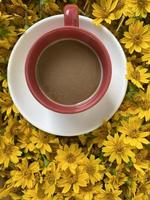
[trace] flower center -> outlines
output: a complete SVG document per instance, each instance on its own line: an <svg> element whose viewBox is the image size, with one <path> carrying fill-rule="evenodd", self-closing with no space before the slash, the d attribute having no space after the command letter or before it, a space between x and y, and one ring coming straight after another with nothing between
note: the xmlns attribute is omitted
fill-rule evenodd
<svg viewBox="0 0 150 200"><path fill-rule="evenodd" d="M150 100L149 100L145 99L147 100L143 100L140 102L140 106L141 106L143 110L147 110L150 109Z"/></svg>
<svg viewBox="0 0 150 200"><path fill-rule="evenodd" d="M57 194L56 196L56 200L64 200L63 196L61 195L63 194ZM54 198L55 198L55 197L54 196Z"/></svg>
<svg viewBox="0 0 150 200"><path fill-rule="evenodd" d="M0 48L0 55L4 56L5 57L9 55L9 51L8 50L4 48Z"/></svg>
<svg viewBox="0 0 150 200"><path fill-rule="evenodd" d="M38 188L37 194L38 198L43 199L45 197L44 190L40 188Z"/></svg>
<svg viewBox="0 0 150 200"><path fill-rule="evenodd" d="M130 137L135 138L139 137L138 136L138 130L131 130L130 135Z"/></svg>
<svg viewBox="0 0 150 200"><path fill-rule="evenodd" d="M0 93L1 98L0 103L1 106L7 106L7 107L11 106L13 102L12 101L8 94L4 93L6 94L3 93Z"/></svg>
<svg viewBox="0 0 150 200"><path fill-rule="evenodd" d="M15 11L18 15L25 16L25 10L20 6L16 6Z"/></svg>
<svg viewBox="0 0 150 200"><path fill-rule="evenodd" d="M42 139L43 143L47 144L49 141L49 135L44 133L42 136Z"/></svg>
<svg viewBox="0 0 150 200"><path fill-rule="evenodd" d="M144 192L142 193L147 194L148 190L146 186L146 183L145 185L143 184L140 188L140 192Z"/></svg>
<svg viewBox="0 0 150 200"><path fill-rule="evenodd" d="M124 152L124 146L122 145L116 144L116 153L121 154Z"/></svg>
<svg viewBox="0 0 150 200"><path fill-rule="evenodd" d="M136 160L139 161L143 160L143 155L142 157L141 153L138 153L136 156Z"/></svg>
<svg viewBox="0 0 150 200"><path fill-rule="evenodd" d="M46 175L46 179L50 185L53 185L55 182L55 178L54 174L53 174L49 172L47 172Z"/></svg>
<svg viewBox="0 0 150 200"><path fill-rule="evenodd" d="M14 136L18 134L18 131L16 125L18 124L14 123L16 124L13 124L10 130L12 135L14 135ZM29 138L28 139L29 141Z"/></svg>
<svg viewBox="0 0 150 200"><path fill-rule="evenodd" d="M88 186L83 188L83 189L85 192L89 192L92 191L93 187L92 189L92 185L88 185Z"/></svg>
<svg viewBox="0 0 150 200"><path fill-rule="evenodd" d="M115 9L116 10L122 9L124 7L125 3L121 0L122 1L119 1Z"/></svg>
<svg viewBox="0 0 150 200"><path fill-rule="evenodd" d="M136 35L134 36L133 37L133 42L138 45L141 41L141 39L140 35Z"/></svg>
<svg viewBox="0 0 150 200"><path fill-rule="evenodd" d="M89 175L93 175L95 173L95 169L92 165L88 165L87 167L86 165L86 171Z"/></svg>
<svg viewBox="0 0 150 200"><path fill-rule="evenodd" d="M147 2L144 0L138 0L138 5L141 7L145 7Z"/></svg>
<svg viewBox="0 0 150 200"><path fill-rule="evenodd" d="M27 172L27 169L24 173L24 177L28 179L30 179L32 175L32 172L28 170Z"/></svg>
<svg viewBox="0 0 150 200"><path fill-rule="evenodd" d="M70 175L72 176L68 177L68 183L72 185L73 184L77 182L78 180L78 179L77 175Z"/></svg>
<svg viewBox="0 0 150 200"><path fill-rule="evenodd" d="M113 200L114 199L114 195L110 192L107 192L105 195L105 199L109 200Z"/></svg>
<svg viewBox="0 0 150 200"><path fill-rule="evenodd" d="M4 153L9 155L10 154L12 153L12 147L14 146L10 145L6 145L4 149Z"/></svg>
<svg viewBox="0 0 150 200"><path fill-rule="evenodd" d="M37 172L35 175L35 178L36 182L40 182L40 176Z"/></svg>
<svg viewBox="0 0 150 200"><path fill-rule="evenodd" d="M75 158L74 154L70 153L68 155L67 153L66 160L68 163L72 163L75 162L76 159Z"/></svg>
<svg viewBox="0 0 150 200"><path fill-rule="evenodd" d="M135 70L135 71L131 73L131 75L134 79L139 80L140 80L141 76L140 77L140 72Z"/></svg>
<svg viewBox="0 0 150 200"><path fill-rule="evenodd" d="M104 19L108 17L109 13L105 7L103 7L101 11L102 18Z"/></svg>
<svg viewBox="0 0 150 200"><path fill-rule="evenodd" d="M120 108L121 111L125 111L129 108L132 107L132 103L131 102L127 100L128 101L123 102L123 103Z"/></svg>

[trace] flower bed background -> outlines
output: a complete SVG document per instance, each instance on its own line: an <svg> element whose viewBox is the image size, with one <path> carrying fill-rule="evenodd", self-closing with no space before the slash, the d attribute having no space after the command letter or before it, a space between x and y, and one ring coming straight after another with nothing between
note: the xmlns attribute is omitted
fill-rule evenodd
<svg viewBox="0 0 150 200"><path fill-rule="evenodd" d="M150 146L149 142L150 136L150 24L150 0L68 0L1 0L0 3L0 200L7 200L13 199L34 200L105 200L150 200ZM37 21L43 18L63 12L63 8L66 3L74 3L78 4L80 14L92 17L97 25L101 23L105 25L118 39L124 48L128 61L127 69L128 69L127 77L129 81L128 89L124 100L120 108L109 122L104 122L103 126L89 134L76 137L64 138L66 137L56 137L38 130L30 124L20 115L12 101L8 90L6 73L9 56L14 45L21 34Z"/></svg>

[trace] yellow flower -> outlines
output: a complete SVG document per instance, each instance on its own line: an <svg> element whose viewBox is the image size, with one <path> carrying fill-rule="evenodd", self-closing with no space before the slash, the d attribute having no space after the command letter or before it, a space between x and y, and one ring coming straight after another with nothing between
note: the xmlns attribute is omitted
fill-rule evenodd
<svg viewBox="0 0 150 200"><path fill-rule="evenodd" d="M15 146L11 139L7 138L5 137L6 136L2 137L2 146L0 148L0 164L4 164L4 168L8 167L10 162L15 163L15 164L18 163L19 159L18 156L21 156L21 152L17 146Z"/></svg>
<svg viewBox="0 0 150 200"><path fill-rule="evenodd" d="M128 161L129 163L129 157L131 157L131 159L134 159L134 154L130 149L130 147L126 144L124 142L124 137L125 139L124 135L119 136L118 134L115 134L114 137L110 136L111 135L107 136L107 140L104 142L104 146L102 150L104 152L104 156L109 156L109 160L110 162L114 162L115 159L117 163L117 164L121 164L122 160L127 163Z"/></svg>
<svg viewBox="0 0 150 200"><path fill-rule="evenodd" d="M8 62L8 58L9 58L10 52L7 48L1 47L1 44L0 44L0 63L7 63ZM1 42L0 42L1 43Z"/></svg>
<svg viewBox="0 0 150 200"><path fill-rule="evenodd" d="M138 116L140 119L146 118L145 119L146 121L150 120L150 83L147 87L147 89L146 93L142 94L144 93L141 93L141 98L139 98L139 101L137 98L137 103L139 107L137 108Z"/></svg>
<svg viewBox="0 0 150 200"><path fill-rule="evenodd" d="M132 20L134 18L135 14L136 11L135 6L131 6L130 2L133 0L126 0L125 2L125 6L123 12L124 15L129 17L129 20Z"/></svg>
<svg viewBox="0 0 150 200"><path fill-rule="evenodd" d="M56 187L57 182L60 177L60 173L58 168L56 168L56 166L54 162L51 162L45 169L44 167L42 174L45 175L44 180L44 185L45 195L46 193L48 197L49 197L54 194Z"/></svg>
<svg viewBox="0 0 150 200"><path fill-rule="evenodd" d="M84 170L88 175L90 181L93 185L97 182L101 180L103 177L105 168L103 164L102 166L100 163L100 159L98 157L96 160L94 155L91 155L89 159L89 160L86 161L84 168Z"/></svg>
<svg viewBox="0 0 150 200"><path fill-rule="evenodd" d="M86 134L82 135L79 135L78 137L82 145L85 145L87 143L88 135Z"/></svg>
<svg viewBox="0 0 150 200"><path fill-rule="evenodd" d="M145 180L144 182L139 185L138 189L138 193L142 193L143 195L143 199L141 200L149 200L150 194L150 182Z"/></svg>
<svg viewBox="0 0 150 200"><path fill-rule="evenodd" d="M135 115L139 112L137 110L138 106L132 101L126 98L125 98L118 111L117 111L113 117L114 122L116 120L118 125L119 121L119 118L122 117L128 117L134 115Z"/></svg>
<svg viewBox="0 0 150 200"><path fill-rule="evenodd" d="M27 7L26 4L23 3L22 0L11 0L11 2L15 5L21 6L25 8Z"/></svg>
<svg viewBox="0 0 150 200"><path fill-rule="evenodd" d="M26 17L27 13L27 9L28 9L26 4L23 3L22 0L11 0L12 4L10 4L8 5L8 9L11 13L15 14L16 17L16 14L25 18L25 23L27 19L26 20L27 16ZM17 18L14 18L14 22L16 19Z"/></svg>
<svg viewBox="0 0 150 200"><path fill-rule="evenodd" d="M36 148L38 148L42 154L46 154L46 152L52 152L51 144L55 143L58 144L59 142L58 138L55 137L45 132L38 130L40 131L33 130L33 136L31 137L31 141L34 145L35 143Z"/></svg>
<svg viewBox="0 0 150 200"><path fill-rule="evenodd" d="M82 164L83 165L87 160L87 159L83 153L82 154L82 149L78 147L78 144L71 144L71 146L70 147L66 145L64 145L64 149L58 149L56 158L56 162L57 160L59 163L59 165L62 170L65 170L69 168L72 173L75 173L77 166Z"/></svg>
<svg viewBox="0 0 150 200"><path fill-rule="evenodd" d="M7 186L5 185L1 188L0 186L0 199L3 200L9 200L11 199L16 200L20 200L22 196L21 188L15 187L12 186L14 185L7 185ZM5 181L6 183L6 180Z"/></svg>
<svg viewBox="0 0 150 200"><path fill-rule="evenodd" d="M102 21L106 21L109 24L111 24L111 21L114 20L115 20L115 16L113 12L116 7L118 3L118 0L113 0L115 1L109 0L100 0L98 1L99 3L100 4L96 3L95 3L92 5L93 9L93 14L92 12L93 16L97 19L94 19L95 24L97 25L101 23Z"/></svg>
<svg viewBox="0 0 150 200"><path fill-rule="evenodd" d="M129 80L135 85L139 88L144 89L142 84L145 84L150 82L150 73L148 73L148 69L141 66L136 66L138 67L133 66L131 62L128 62L127 67L128 72L127 73L127 79Z"/></svg>
<svg viewBox="0 0 150 200"><path fill-rule="evenodd" d="M20 149L24 149L24 152L27 153L28 151L32 151L31 152L35 150L36 149L35 145L31 142L32 132L30 132L26 134L23 133L18 135L18 143L19 141L18 145Z"/></svg>
<svg viewBox="0 0 150 200"><path fill-rule="evenodd" d="M4 48L8 49L13 46L16 41L17 37L17 35L15 31L15 26L10 25L10 23L11 17L8 15L2 14L0 11L0 42L1 40L0 44L3 44L4 46Z"/></svg>
<svg viewBox="0 0 150 200"><path fill-rule="evenodd" d="M5 119L11 115L12 113L13 112L17 114L19 113L15 105L14 105L10 96L7 92L7 91L4 90L4 92L0 92L0 108L2 113L6 113Z"/></svg>
<svg viewBox="0 0 150 200"><path fill-rule="evenodd" d="M135 15L133 13L133 16L129 18L125 21L125 25L128 25L126 26L134 24L135 22L139 20L138 18L134 17Z"/></svg>
<svg viewBox="0 0 150 200"><path fill-rule="evenodd" d="M62 193L61 192L57 192L51 199L52 200L64 200L64 197ZM65 198L65 200L66 200L66 199Z"/></svg>
<svg viewBox="0 0 150 200"><path fill-rule="evenodd" d="M63 188L62 193L66 193L69 192L70 189L74 191L75 193L79 193L80 186L81 187L86 187L88 183L88 177L87 173L82 170L81 168L77 168L75 174L72 174L71 171L67 170L63 172L61 178L58 182L58 187Z"/></svg>
<svg viewBox="0 0 150 200"><path fill-rule="evenodd" d="M98 197L96 197L98 193L99 194L100 193L102 189L101 190L101 185L99 184L94 185L88 184L90 185L86 185L88 186L86 187L81 188L79 195L78 193L76 197L78 198L76 199L85 200L93 200L94 198L94 200Z"/></svg>
<svg viewBox="0 0 150 200"><path fill-rule="evenodd" d="M150 64L150 48L146 49L143 49L142 54L143 54L142 59L142 61L146 62L146 64Z"/></svg>
<svg viewBox="0 0 150 200"><path fill-rule="evenodd" d="M113 9L114 16L115 14L115 19L119 19L122 15L124 12L125 7L126 3L126 0L119 0L114 10Z"/></svg>
<svg viewBox="0 0 150 200"><path fill-rule="evenodd" d="M6 189L5 185L4 187L1 192L1 189L0 192L0 199L3 200L10 200L11 199L16 200L20 200L22 198L22 194L21 189L16 187L10 186L9 185Z"/></svg>
<svg viewBox="0 0 150 200"><path fill-rule="evenodd" d="M139 194L138 194L131 199L133 200L144 200L144 195L145 194L141 193ZM147 198L147 200L148 200L148 199Z"/></svg>
<svg viewBox="0 0 150 200"><path fill-rule="evenodd" d="M95 200L101 200L99 199L106 200L110 199L113 200L121 200L121 198L119 197L122 192L123 191L116 189L114 190L110 189L106 184L105 187L107 189L103 190L103 188L98 196L97 194L97 198L96 196Z"/></svg>
<svg viewBox="0 0 150 200"><path fill-rule="evenodd" d="M134 173L133 169L132 171L131 169L128 176L129 176L129 177L126 183L127 187L126 194L127 192L128 196L135 196L135 194L137 190L138 184L137 183L138 181L136 180L138 180L136 176L134 178L132 177ZM132 175L130 174L133 173Z"/></svg>
<svg viewBox="0 0 150 200"><path fill-rule="evenodd" d="M0 48L5 50L5 49L9 50L11 45L9 44L8 40L0 40ZM1 55L0 54L1 62L0 63L5 63L5 58Z"/></svg>
<svg viewBox="0 0 150 200"><path fill-rule="evenodd" d="M31 25L38 20L38 18L37 14L39 5L38 6L34 3L36 2L28 2L27 6L22 0L11 0L12 2L12 4L10 5L8 5L8 10L10 10L13 15L13 21L16 27L17 27L17 31L18 35L22 34L25 30L29 28L30 24ZM40 5L40 2L39 3Z"/></svg>
<svg viewBox="0 0 150 200"><path fill-rule="evenodd" d="M141 151L136 153L135 160L135 162L133 164L134 168L143 175L145 175L145 171L148 170L149 170L149 164L150 164L148 160L146 160L147 154L148 156L148 151L144 149L142 150Z"/></svg>
<svg viewBox="0 0 150 200"><path fill-rule="evenodd" d="M47 195L44 193L44 189L43 185L37 184L36 185L33 189L29 189L26 191L24 191L24 194L22 199L25 200L52 200L50 199L49 199Z"/></svg>
<svg viewBox="0 0 150 200"><path fill-rule="evenodd" d="M106 179L107 181L107 185L108 183L109 187L113 189L113 188L117 189L124 184L127 180L128 179L126 175L125 174L124 172L123 174L124 169L124 165L120 164L122 165L119 165L117 166L113 175L109 172L107 172L105 173L108 178Z"/></svg>
<svg viewBox="0 0 150 200"><path fill-rule="evenodd" d="M128 121L121 121L121 126L118 127L118 131L126 135L125 139L124 137L124 141L126 144L130 144L130 145L139 149L142 149L143 148L143 144L149 144L149 142L145 137L149 136L150 134L149 132L145 132L140 129L143 123L143 120L142 120L137 117L130 117Z"/></svg>
<svg viewBox="0 0 150 200"><path fill-rule="evenodd" d="M6 63L1 63L0 61L0 80L1 82L6 79Z"/></svg>
<svg viewBox="0 0 150 200"><path fill-rule="evenodd" d="M127 3L129 7L130 8L132 9L133 7L135 11L135 16L140 16L145 18L150 11L150 0L127 0Z"/></svg>
<svg viewBox="0 0 150 200"><path fill-rule="evenodd" d="M124 38L121 39L121 42L126 46L124 47L128 49L130 54L132 54L135 50L136 52L140 52L144 49L148 49L146 48L150 47L150 29L149 25L143 25L143 22L139 21L137 21L133 24L129 25L129 32L124 32Z"/></svg>
<svg viewBox="0 0 150 200"><path fill-rule="evenodd" d="M13 118L12 116L8 118L8 123L6 127L4 135L8 138L10 138L13 142L15 139L15 137L20 135L20 132L17 131L18 122L16 117Z"/></svg>
<svg viewBox="0 0 150 200"><path fill-rule="evenodd" d="M55 4L56 0L46 0L48 1L43 1L42 8L43 11L49 15L53 15L57 13L59 11L59 7L56 3Z"/></svg>
<svg viewBox="0 0 150 200"><path fill-rule="evenodd" d="M104 140L108 137L107 136L109 133L111 129L111 125L110 122L105 122L100 128L93 131L92 130L92 135L95 137L92 139L92 143L94 144L98 144L97 145L99 148L103 146L103 144Z"/></svg>
<svg viewBox="0 0 150 200"><path fill-rule="evenodd" d="M6 199L9 198L9 194L10 194L13 187L12 185L10 186L6 186L8 187L4 186L1 188L0 186L0 199L4 200L3 199L5 200L6 197ZM5 180L5 182L6 182L6 181Z"/></svg>
<svg viewBox="0 0 150 200"><path fill-rule="evenodd" d="M16 129L15 127L15 131L17 134L18 142L17 146L18 145L20 149L24 149L24 152L27 153L29 151L34 151L36 148L34 144L33 144L31 140L32 134L32 128L31 124L30 124L24 119L20 119L18 122Z"/></svg>
<svg viewBox="0 0 150 200"><path fill-rule="evenodd" d="M28 134L32 132L32 130L33 126L28 122L24 119L21 118L18 122L19 122L17 129L18 129L18 133L19 132L29 135Z"/></svg>
<svg viewBox="0 0 150 200"><path fill-rule="evenodd" d="M13 170L12 169L10 173L11 177L6 183L8 184L12 184L16 187L22 187L24 189L25 187L30 188L32 188L35 184L36 180L35 182L35 173L39 172L39 166L38 162L31 162L33 163L29 164L26 158L24 158L23 160L22 158L22 163L20 163L15 167L17 168Z"/></svg>

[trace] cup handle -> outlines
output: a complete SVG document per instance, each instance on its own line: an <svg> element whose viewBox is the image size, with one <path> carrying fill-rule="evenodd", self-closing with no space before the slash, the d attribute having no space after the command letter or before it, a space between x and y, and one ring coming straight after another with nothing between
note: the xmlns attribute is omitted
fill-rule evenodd
<svg viewBox="0 0 150 200"><path fill-rule="evenodd" d="M67 26L75 26L79 27L79 18L78 9L77 5L73 4L69 4L65 6L64 9L64 25Z"/></svg>

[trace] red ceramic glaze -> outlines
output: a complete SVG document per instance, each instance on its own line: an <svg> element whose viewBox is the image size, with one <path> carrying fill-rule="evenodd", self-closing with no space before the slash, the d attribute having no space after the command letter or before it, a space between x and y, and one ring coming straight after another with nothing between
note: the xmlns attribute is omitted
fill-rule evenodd
<svg viewBox="0 0 150 200"><path fill-rule="evenodd" d="M67 26L79 26L79 20L78 9L77 5L73 5L72 4L68 5L64 7L64 25Z"/></svg>
<svg viewBox="0 0 150 200"><path fill-rule="evenodd" d="M50 110L60 113L71 114L81 112L88 109L92 107L99 102L106 92L110 83L111 79L112 68L111 63L110 57L105 47L101 41L93 34L78 27L79 21L77 11L77 6L73 5L67 5L64 10L64 22L66 26L48 32L38 39L31 48L27 56L25 66L25 75L27 84L30 90L33 95L37 100L39 102L44 106ZM101 83L96 93L82 103L73 105L66 105L60 104L50 100L45 96L43 94L38 86L36 79L35 73L35 69L38 58L43 49L53 42L65 38L71 38L79 40L87 44L95 50L98 56L101 61L103 70L103 74Z"/></svg>

